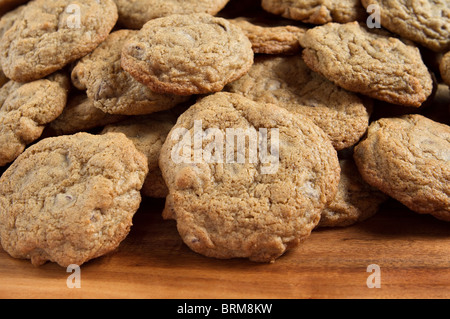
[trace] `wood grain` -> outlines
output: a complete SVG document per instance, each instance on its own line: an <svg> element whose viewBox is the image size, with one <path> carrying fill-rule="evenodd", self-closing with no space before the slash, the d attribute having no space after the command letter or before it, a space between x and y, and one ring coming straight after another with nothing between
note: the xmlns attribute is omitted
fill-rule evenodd
<svg viewBox="0 0 450 319"><path fill-rule="evenodd" d="M218 260L201 256L191 251L179 238L174 221L165 221L161 217L163 202L156 200L146 200L135 216L132 231L116 251L91 261L81 266L81 288L67 288L66 281L70 273L52 262L35 268L29 261L14 259L0 249L0 298L128 298L195 299L199 298L218 299L262 298L277 299L329 298L356 298L360 299L385 298L450 298L450 224L436 219L431 216L416 214L394 202L388 202L377 215L366 221L349 227L317 230L300 246L288 252L273 264L260 264L241 259L227 260ZM378 264L381 270L381 288L368 288L366 282L369 275L366 268L371 264Z"/></svg>

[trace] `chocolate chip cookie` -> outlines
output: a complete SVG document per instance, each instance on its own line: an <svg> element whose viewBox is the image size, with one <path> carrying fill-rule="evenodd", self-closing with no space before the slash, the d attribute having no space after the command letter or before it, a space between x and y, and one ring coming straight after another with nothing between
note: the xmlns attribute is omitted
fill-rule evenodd
<svg viewBox="0 0 450 319"><path fill-rule="evenodd" d="M366 182L401 202L415 212L432 215L443 220L450 221L450 127L433 121L421 115L407 115L397 118L385 118L372 123L369 128L367 138L355 147L354 158L361 174Z"/></svg>
<svg viewBox="0 0 450 319"><path fill-rule="evenodd" d="M439 67L442 78L445 83L449 86L450 86L450 52L447 52L442 58Z"/></svg>
<svg viewBox="0 0 450 319"><path fill-rule="evenodd" d="M10 29L14 24L16 20L20 18L21 13L25 7L26 6L19 6L19 7L12 10L1 16L0 21L0 38L3 37L4 33Z"/></svg>
<svg viewBox="0 0 450 319"><path fill-rule="evenodd" d="M311 231L319 222L321 211L336 195L340 170L337 154L326 134L306 117L296 116L275 105L254 102L238 94L220 92L203 98L181 115L162 147L159 164L169 190L164 217L175 219L180 236L191 249L203 255L218 258L246 258L259 262L271 262L309 236Z"/></svg>
<svg viewBox="0 0 450 319"><path fill-rule="evenodd" d="M262 7L267 11L274 14L280 15L287 18L313 24L325 24L332 21L340 23L345 23L355 21L361 21L366 18L366 13L359 0L343 0L339 1L331 0L262 0Z"/></svg>
<svg viewBox="0 0 450 319"><path fill-rule="evenodd" d="M229 0L130 0L115 0L118 8L119 16L119 22L127 28L134 29L141 29L144 24L150 20L157 18L175 14L207 13L213 15L219 12L227 4Z"/></svg>
<svg viewBox="0 0 450 319"><path fill-rule="evenodd" d="M306 27L300 27L291 25L273 26L264 23L260 23L251 19L241 18L237 18L228 20L241 28L252 44L253 51L257 54L295 54L301 52L301 47L299 41L300 37L307 31Z"/></svg>
<svg viewBox="0 0 450 319"><path fill-rule="evenodd" d="M334 147L338 150L349 147L357 143L367 130L373 102L369 99L364 100L355 94L342 89L309 68L298 55L292 56L257 57L254 64L246 75L226 86L227 91L241 94L250 99L261 102L276 104L297 115L309 117L317 125L324 130L332 141Z"/></svg>
<svg viewBox="0 0 450 319"><path fill-rule="evenodd" d="M23 6L21 6L4 14L0 19L0 39L2 38L4 33L12 26L22 10L23 10ZM9 81L9 79L4 73L2 69L0 63L0 87L4 85L5 83Z"/></svg>
<svg viewBox="0 0 450 319"><path fill-rule="evenodd" d="M303 57L307 65L338 85L350 91L356 92L394 104L418 107L432 94L433 82L427 67L422 60L420 52L417 47L390 36L382 30L369 29L362 25L354 22L345 24L331 23L308 30L300 40L303 47Z"/></svg>
<svg viewBox="0 0 450 319"><path fill-rule="evenodd" d="M165 94L159 94L152 91L146 86L136 80L121 68L121 54L124 43L129 39L138 33L138 31L122 29L111 33L94 51L83 58L78 62L72 71L71 75L73 84L80 90L86 90L88 97L92 100L95 107L106 113L112 114L131 115L137 115L148 114L159 111L166 110L180 103L185 101L187 97Z"/></svg>
<svg viewBox="0 0 450 319"><path fill-rule="evenodd" d="M110 114L104 112L94 106L94 102L86 96L86 94L82 92L76 92L69 97L67 104L61 115L49 124L48 127L55 132L56 135L62 135L73 134L94 129L118 122L125 119L127 116Z"/></svg>
<svg viewBox="0 0 450 319"><path fill-rule="evenodd" d="M147 176L141 191L143 196L155 198L165 198L168 194L168 190L160 170L158 162L161 149L169 132L175 124L177 118L169 114L163 112L146 116L132 117L118 123L106 126L101 133L115 132L125 134L135 145L137 149L147 156L148 164L148 168L149 172Z"/></svg>
<svg viewBox="0 0 450 319"><path fill-rule="evenodd" d="M26 4L11 26L4 34L0 42L0 61L4 72L7 77L16 81L25 82L36 80L44 77L62 68L71 62L77 60L95 49L107 36L114 26L118 17L117 8L113 0L92 1L84 0L79 0L75 2L71 0L35 0Z"/></svg>
<svg viewBox="0 0 450 319"><path fill-rule="evenodd" d="M445 52L450 50L450 2L447 0L428 0L422 1L400 0L393 1L391 0L361 0L363 6L367 7L372 5L378 8L380 15L380 22L383 27L400 36L418 43L436 52Z"/></svg>
<svg viewBox="0 0 450 319"><path fill-rule="evenodd" d="M65 267L71 264L81 265L89 260L103 255L114 250L127 235L132 224L132 218L141 203L140 189L147 172L147 164L145 156L137 151L133 143L122 134L114 133L96 136L85 133L73 135L47 138L28 148L10 167L0 179L0 236L3 249L13 257L28 259L35 265L40 265L49 260Z"/></svg>
<svg viewBox="0 0 450 319"><path fill-rule="evenodd" d="M353 159L340 159L341 172L337 195L329 206L322 211L320 222L317 227L345 227L368 219L377 213L381 204L387 200L388 196L367 184L363 179L358 171Z"/></svg>
<svg viewBox="0 0 450 319"><path fill-rule="evenodd" d="M69 85L69 80L67 76L63 74L54 74L47 78L27 83L22 83L10 81L0 88L0 146L0 166L3 166L15 160L24 150L27 145L38 139L41 135L46 125L58 117L62 112L66 105Z"/></svg>
<svg viewBox="0 0 450 319"><path fill-rule="evenodd" d="M203 94L221 91L225 85L237 79L246 73L253 63L253 52L251 43L239 27L235 26L225 19L216 17L206 14L190 14L188 15L172 15L167 17L151 20L143 26L141 30L124 45L122 53L122 67L135 78L155 92L182 95Z"/></svg>

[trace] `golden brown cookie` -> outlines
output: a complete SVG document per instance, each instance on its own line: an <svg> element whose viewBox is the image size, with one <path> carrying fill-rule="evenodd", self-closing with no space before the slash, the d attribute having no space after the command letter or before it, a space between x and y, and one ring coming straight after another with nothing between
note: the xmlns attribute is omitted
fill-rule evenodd
<svg viewBox="0 0 450 319"><path fill-rule="evenodd" d="M381 204L387 200L388 196L382 193L365 182L358 171L353 159L340 159L341 172L337 195L329 206L322 211L320 221L317 227L342 227L349 226L368 219L377 213Z"/></svg>
<svg viewBox="0 0 450 319"><path fill-rule="evenodd" d="M38 139L41 135L46 125L58 117L62 112L66 105L69 85L69 80L67 76L62 74L54 74L47 78L27 83L22 83L10 81L0 88L0 166L3 166L15 160L24 150L27 145Z"/></svg>
<svg viewBox="0 0 450 319"><path fill-rule="evenodd" d="M340 170L337 154L325 133L306 117L294 116L287 111L274 105L254 102L238 94L220 92L202 99L181 115L162 147L159 164L169 190L164 217L176 219L180 236L191 249L203 255L218 258L246 258L259 262L272 262L286 251L308 237L319 221L321 211L336 195Z"/></svg>
<svg viewBox="0 0 450 319"><path fill-rule="evenodd" d="M19 6L19 7L12 10L1 16L0 21L0 39L1 39L6 31L7 31L14 25L15 21L21 17L21 12L24 10L25 6Z"/></svg>
<svg viewBox="0 0 450 319"><path fill-rule="evenodd" d="M21 6L4 14L0 19L0 39L2 38L4 33L12 26L18 17L21 11L23 10L24 6ZM4 85L5 83L9 81L9 79L4 73L2 69L0 63L0 87Z"/></svg>
<svg viewBox="0 0 450 319"><path fill-rule="evenodd" d="M174 15L149 21L138 33L124 45L122 53L122 67L135 78L155 92L182 95L202 94L221 91L226 84L237 79L246 73L253 63L253 53L251 44L240 28L223 19L206 14L190 14L188 15Z"/></svg>
<svg viewBox="0 0 450 319"><path fill-rule="evenodd" d="M178 96L166 94L159 94L152 91L146 86L137 81L128 73L121 68L121 54L124 43L129 39L138 33L138 31L122 29L111 33L104 42L99 45L95 50L80 60L74 68L71 75L73 84L80 90L87 90L87 95L93 102L95 107L106 113L126 115L137 115L148 114L168 109L180 103L185 101L187 97Z"/></svg>
<svg viewBox="0 0 450 319"><path fill-rule="evenodd" d="M214 15L220 11L227 4L229 0L115 0L119 13L119 22L127 28L134 29L141 29L144 24L150 20L174 14L208 13L209 14Z"/></svg>
<svg viewBox="0 0 450 319"><path fill-rule="evenodd" d="M255 63L246 75L225 87L230 92L242 94L246 97L256 101L275 104L284 108L296 115L307 116L327 134L338 151L356 144L367 131L371 110L372 101L368 99L364 100L355 94L342 89L309 68L303 61L300 56L280 56L266 57L255 57Z"/></svg>
<svg viewBox="0 0 450 319"><path fill-rule="evenodd" d="M355 21L361 21L365 19L366 13L359 0L342 0L338 1L334 0L262 0L262 7L267 11L271 13L283 16L283 17L295 20L299 20L306 23L319 24L324 24L331 22L345 23Z"/></svg>
<svg viewBox="0 0 450 319"><path fill-rule="evenodd" d="M107 36L117 21L117 8L113 0L91 1L54 0L50 1L44 0L35 0L26 4L11 26L4 34L0 42L0 61L4 72L8 78L21 82L26 82L42 78L62 68L66 65L84 56L96 48Z"/></svg>
<svg viewBox="0 0 450 319"><path fill-rule="evenodd" d="M439 66L441 75L444 82L449 86L450 86L450 51L444 55L441 60Z"/></svg>
<svg viewBox="0 0 450 319"><path fill-rule="evenodd" d="M411 44L407 44L396 38L391 37L385 32L379 30L369 29L355 22L344 24L332 23L308 30L301 39L301 43L304 48L303 57L307 65L338 85L350 91L359 93L394 104L419 107L431 95L433 88L433 81L427 66L423 63L419 49Z"/></svg>
<svg viewBox="0 0 450 319"><path fill-rule="evenodd" d="M146 116L132 117L118 123L106 126L103 130L101 134L112 132L125 134L135 145L137 149L147 156L148 164L148 168L149 172L147 176L141 191L143 196L155 198L165 198L168 194L168 190L160 170L158 162L162 146L169 132L176 122L176 117L163 112Z"/></svg>
<svg viewBox="0 0 450 319"><path fill-rule="evenodd" d="M295 54L300 52L301 48L299 40L302 35L307 31L306 27L301 27L289 25L279 26L273 26L255 21L245 18L237 18L228 20L241 28L244 33L249 39L252 44L253 51L257 54Z"/></svg>
<svg viewBox="0 0 450 319"><path fill-rule="evenodd" d="M450 50L450 2L447 0L422 0L418 1L404 0L362 0L363 7L374 6L380 14L379 21L383 27L402 37L413 41L437 52L441 52Z"/></svg>
<svg viewBox="0 0 450 319"><path fill-rule="evenodd" d="M97 136L84 133L79 134L44 139L27 149L10 167L0 179L0 236L3 249L13 257L28 259L35 265L40 265L48 261L55 262L64 267L74 263L79 266L87 261L105 254L115 249L127 235L132 224L132 218L141 203L140 189L148 169L145 156L137 151L133 143L122 134L109 134Z"/></svg>
<svg viewBox="0 0 450 319"><path fill-rule="evenodd" d="M102 111L94 106L93 101L87 97L85 93L81 92L77 92L69 97L67 104L60 116L48 125L57 135L62 135L73 134L85 131L115 123L125 119L127 116L109 114Z"/></svg>
<svg viewBox="0 0 450 319"><path fill-rule="evenodd" d="M408 115L401 117L380 119L370 125L367 138L355 147L354 158L361 174L366 182L401 202L415 212L432 215L443 220L450 221L450 127L433 121L421 115Z"/></svg>

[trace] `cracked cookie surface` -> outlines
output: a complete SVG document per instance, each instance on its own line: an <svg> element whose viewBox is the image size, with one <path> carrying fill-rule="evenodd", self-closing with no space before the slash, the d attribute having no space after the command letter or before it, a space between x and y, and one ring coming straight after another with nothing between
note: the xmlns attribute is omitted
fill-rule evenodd
<svg viewBox="0 0 450 319"><path fill-rule="evenodd" d="M419 49L411 44L407 44L396 38L388 36L387 32L366 28L356 22L344 24L331 23L308 30L301 39L301 43L304 48L303 53L304 60L308 66L343 88L394 104L418 107L432 94L433 82L429 71L422 59Z"/></svg>
<svg viewBox="0 0 450 319"><path fill-rule="evenodd" d="M25 5L10 28L5 32L0 42L0 61L4 72L8 78L21 82L27 82L45 77L94 50L107 36L114 26L117 20L117 8L113 0L92 1L82 0L75 1L71 0L34 0Z"/></svg>
<svg viewBox="0 0 450 319"><path fill-rule="evenodd" d="M7 82L0 90L0 166L3 166L13 161L23 152L27 145L38 139L41 135L46 125L55 119L62 113L67 101L67 97L69 86L69 80L67 76L63 74L54 74L47 78L27 83L21 83L13 81Z"/></svg>
<svg viewBox="0 0 450 319"><path fill-rule="evenodd" d="M141 29L144 24L150 20L174 14L208 13L209 14L214 15L220 11L227 4L229 0L114 0L117 4L119 15L119 22L127 28L136 29Z"/></svg>
<svg viewBox="0 0 450 319"><path fill-rule="evenodd" d="M329 22L348 23L346 22L359 21L365 19L366 13L359 0L343 0L339 1L333 0L262 0L262 7L267 11L274 14L280 15L287 18L313 24L325 24Z"/></svg>
<svg viewBox="0 0 450 319"><path fill-rule="evenodd" d="M12 257L28 259L35 265L40 265L48 261L55 262L64 267L73 264L80 265L89 260L105 254L115 249L128 233L132 224L132 218L141 203L140 190L147 171L146 157L137 151L133 143L122 134L114 133L97 136L84 133L79 134L44 139L29 148L8 168L0 179L0 233L2 246Z"/></svg>
<svg viewBox="0 0 450 319"><path fill-rule="evenodd" d="M366 8L371 5L378 6L380 14L380 22L383 27L400 36L420 44L436 52L445 52L450 50L450 2L447 0L362 0L361 2Z"/></svg>
<svg viewBox="0 0 450 319"><path fill-rule="evenodd" d="M204 255L217 258L246 258L259 262L272 262L286 251L308 237L319 221L321 211L336 195L340 170L336 151L324 132L307 118L295 117L287 111L274 105L254 102L238 94L220 92L202 99L181 115L163 145L159 163L169 191L163 217L176 219L178 231L186 244L193 250ZM249 146L256 141L259 146L260 156L252 161L249 154L254 154ZM238 147L239 142L231 144L228 133L244 139L243 148ZM230 133L230 129L240 129L248 135L248 140L238 132ZM250 132L261 132L260 138L253 139ZM194 158L193 162L177 160L178 155L188 160ZM185 139L199 138L203 140L191 143ZM246 157L240 161L236 158L236 153ZM205 151L199 160L195 160L201 150ZM268 156L261 156L265 145ZM205 130L202 135L197 129ZM210 145L216 145L215 151ZM223 139L218 138L222 133Z"/></svg>
<svg viewBox="0 0 450 319"><path fill-rule="evenodd" d="M226 84L237 79L246 73L253 63L253 52L251 43L240 28L221 18L217 18L207 14L192 14L188 15L174 15L149 21L137 34L124 45L122 53L122 67L135 78L155 92L182 95L203 94L221 91Z"/></svg>
<svg viewBox="0 0 450 319"><path fill-rule="evenodd" d="M443 220L450 221L450 127L433 121L421 115L407 115L399 118L385 118L372 123L369 128L367 138L355 147L354 158L361 174L366 182L399 201L415 212L432 215Z"/></svg>
<svg viewBox="0 0 450 319"><path fill-rule="evenodd" d="M246 75L226 86L227 91L240 94L255 101L275 104L286 109L291 113L309 117L317 125L328 135L337 150L349 147L357 143L367 130L373 101L369 99L364 100L353 93L342 89L309 68L303 61L300 56L275 56L273 57L257 57L254 64Z"/></svg>
<svg viewBox="0 0 450 319"><path fill-rule="evenodd" d="M112 33L92 52L80 60L73 69L71 75L73 84L80 90L86 89L87 95L93 101L94 106L106 113L125 115L141 115L166 110L186 100L186 97L167 94L159 94L152 91L146 86L136 80L121 67L121 56L122 48L126 41L138 33L138 31L132 30L119 30Z"/></svg>

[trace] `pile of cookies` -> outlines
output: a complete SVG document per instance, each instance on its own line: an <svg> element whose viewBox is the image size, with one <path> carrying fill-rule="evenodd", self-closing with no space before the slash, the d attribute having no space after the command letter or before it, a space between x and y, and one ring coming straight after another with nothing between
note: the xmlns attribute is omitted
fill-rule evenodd
<svg viewBox="0 0 450 319"><path fill-rule="evenodd" d="M259 262L272 262L304 240L318 227L347 227L373 216L389 197L417 212L450 222L450 4L447 0L419 1L347 0L343 1L275 0L0 0L0 235L2 248L13 257L28 259L36 266L52 260L62 266L79 265L116 249L130 231L133 218L144 197L165 198L164 218L176 220L178 232L186 245L199 254L217 258L245 258Z"/></svg>

